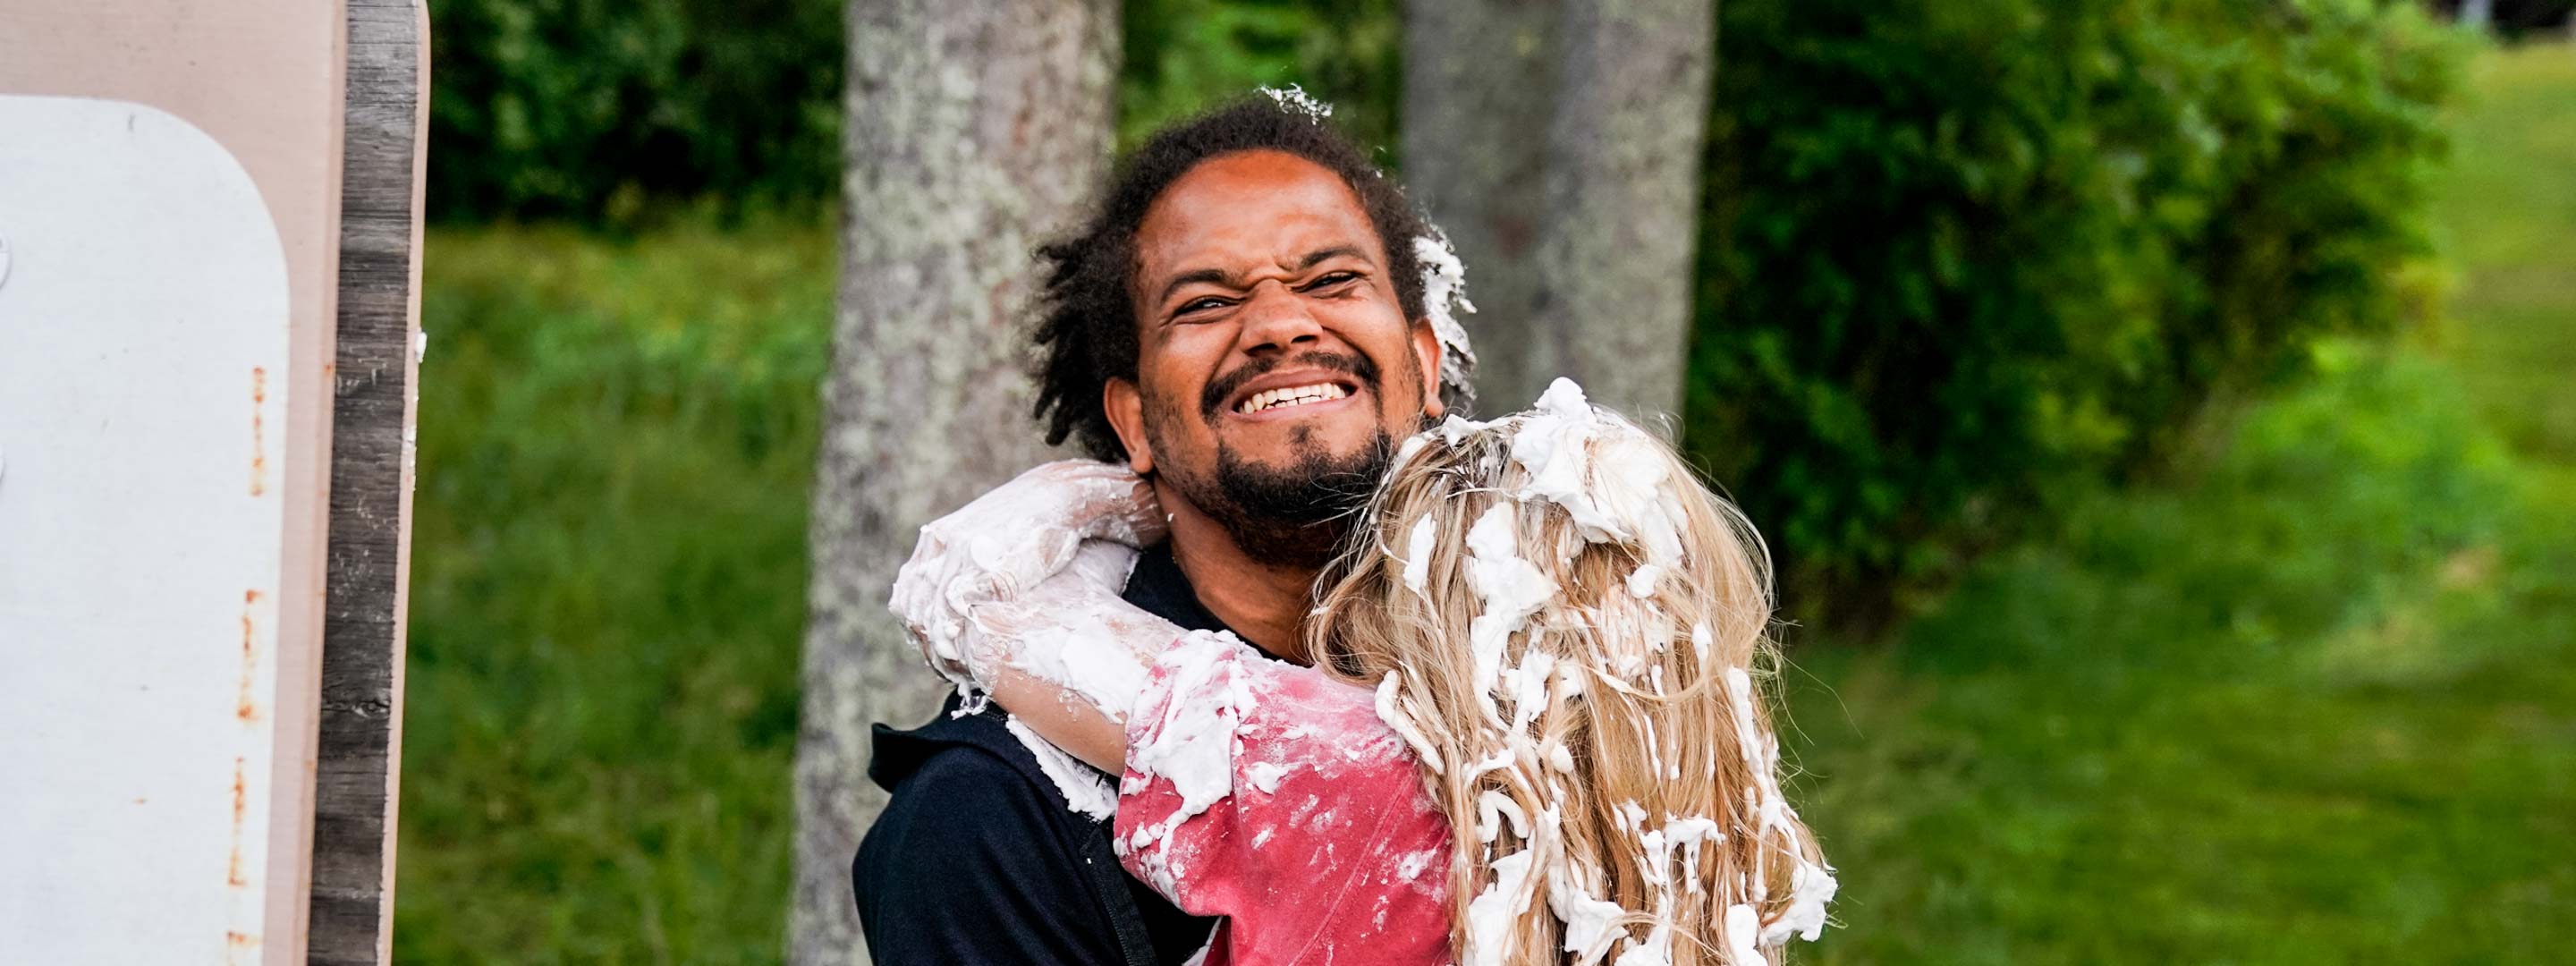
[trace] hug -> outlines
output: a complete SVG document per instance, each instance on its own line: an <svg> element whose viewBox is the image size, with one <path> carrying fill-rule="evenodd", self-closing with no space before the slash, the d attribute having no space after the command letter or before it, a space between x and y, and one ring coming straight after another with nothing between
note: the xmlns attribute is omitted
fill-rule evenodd
<svg viewBox="0 0 2576 966"><path fill-rule="evenodd" d="M930 526L894 588L893 608L955 695L935 720L904 732L879 725L870 776L893 796L856 855L852 884L877 963L1751 964L1780 962L1786 941L1819 936L1836 879L1784 792L1764 686L1775 663L1768 557L1756 530L1659 438L1561 379L1526 412L1470 419L1473 354L1453 313L1467 309L1462 266L1397 186L1296 94L1267 92L1160 131L1119 169L1087 226L1041 251L1046 283L1032 354L1047 437L1093 458L1042 465Z"/></svg>

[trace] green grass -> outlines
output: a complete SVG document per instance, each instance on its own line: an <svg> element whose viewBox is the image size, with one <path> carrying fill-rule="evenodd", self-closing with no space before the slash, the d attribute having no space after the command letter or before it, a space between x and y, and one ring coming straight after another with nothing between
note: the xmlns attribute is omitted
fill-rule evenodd
<svg viewBox="0 0 2576 966"><path fill-rule="evenodd" d="M2219 465L2184 486L2101 499L2081 510L2064 538L1997 557L1885 652L1808 648L1790 679L1812 819L1846 874L1841 931L1821 947L1823 962L2540 962L2575 943L2576 821L2576 526L2526 510L2514 466L2440 366L2357 351L2323 386L2256 408Z"/></svg>
<svg viewBox="0 0 2576 966"><path fill-rule="evenodd" d="M762 229L736 235L684 230L625 246L556 230L435 230L427 237L423 315L426 328L398 884L397 959L407 962L735 963L776 960L784 932L791 819L788 772L794 742L805 567L803 540L831 300L832 246L823 228Z"/></svg>
<svg viewBox="0 0 2576 966"><path fill-rule="evenodd" d="M2482 407L2516 446L2559 468L2576 467L2576 393L2567 388L2576 373L2576 102L2576 46L2560 44L2528 47L2481 59L2473 70L2472 98L2455 125L2454 166L2439 198L2446 240L2459 266L2452 314L2458 325L2446 340Z"/></svg>
<svg viewBox="0 0 2576 966"><path fill-rule="evenodd" d="M2576 941L2576 639L2576 183L2576 51L2559 46L2482 58L2441 206L2457 270L2448 326L2398 349L2325 345L2317 384L2260 404L2178 482L2083 502L2062 535L1990 559L1884 649L1803 645L1789 678L1802 796L1846 884L1835 929L1801 961L1837 963L2567 961ZM807 491L832 289L831 241L822 227L774 226L729 233L681 228L622 243L540 228L449 229L430 233L401 840L396 958L405 962L758 962L778 959L785 916Z"/></svg>

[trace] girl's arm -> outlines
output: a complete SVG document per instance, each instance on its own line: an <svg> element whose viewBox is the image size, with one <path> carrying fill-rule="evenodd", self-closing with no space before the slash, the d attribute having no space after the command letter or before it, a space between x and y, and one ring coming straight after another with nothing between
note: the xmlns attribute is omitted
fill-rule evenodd
<svg viewBox="0 0 2576 966"><path fill-rule="evenodd" d="M1157 657L1183 635L1180 628L1126 602L1119 594L1135 552L1115 544L1089 541L1079 551L1068 568L1015 598L975 606L969 613L965 650L991 696L1032 731L1091 765L1116 775L1126 758L1126 721Z"/></svg>
<svg viewBox="0 0 2576 966"><path fill-rule="evenodd" d="M1149 485L1122 466L1093 461L1069 460L1040 465L922 528L914 552L897 574L888 605L919 646L928 665L967 692L983 688L968 650L969 615L980 606L1014 601L1072 565L1086 542L1104 542L1137 549L1162 540L1164 520ZM1107 596L1116 598L1131 550L1107 579Z"/></svg>
<svg viewBox="0 0 2576 966"><path fill-rule="evenodd" d="M1155 656L1181 634L1178 628L1126 603L1120 595L1139 548L1161 538L1163 520L1149 486L1122 466L1074 459L1041 465L926 526L892 590L890 606L919 646L927 663L971 698L980 692L997 699L1029 730L1093 765L1115 773L1123 758L1123 724Z"/></svg>

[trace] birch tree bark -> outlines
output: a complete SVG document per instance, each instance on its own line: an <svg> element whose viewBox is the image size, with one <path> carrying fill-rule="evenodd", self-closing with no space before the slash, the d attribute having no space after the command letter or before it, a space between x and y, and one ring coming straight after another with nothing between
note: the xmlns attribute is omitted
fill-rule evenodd
<svg viewBox="0 0 2576 966"><path fill-rule="evenodd" d="M866 963L848 875L856 844L885 797L865 777L871 721L918 724L932 716L943 693L884 609L888 589L921 524L1043 458L1023 369L1022 322L1036 290L1035 245L1074 222L1109 162L1118 31L1116 0L850 0L842 277L810 529L812 564L795 787L798 825L788 955L797 964Z"/></svg>
<svg viewBox="0 0 2576 966"><path fill-rule="evenodd" d="M1468 272L1469 294L1478 311L1465 318L1481 351L1476 381L1486 411L1509 411L1532 402L1547 380L1531 368L1536 360L1521 348L1532 338L1538 282L1534 268L1543 226L1545 140L1555 103L1556 34L1562 14L1560 0L1408 0L1401 141L1405 179L1416 200L1449 237Z"/></svg>
<svg viewBox="0 0 2576 966"><path fill-rule="evenodd" d="M1457 245L1478 311L1466 321L1480 348L1479 395L1489 412L1524 407L1558 374L1577 378L1595 400L1638 414L1678 412L1690 311L1696 214L1714 45L1714 0L1417 0L1408 5L1405 160L1408 184Z"/></svg>

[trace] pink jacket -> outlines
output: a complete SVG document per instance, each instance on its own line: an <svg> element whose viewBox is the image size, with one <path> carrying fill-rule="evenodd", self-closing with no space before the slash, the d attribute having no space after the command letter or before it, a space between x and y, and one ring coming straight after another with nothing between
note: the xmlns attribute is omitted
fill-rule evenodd
<svg viewBox="0 0 2576 966"><path fill-rule="evenodd" d="M1376 716L1372 692L1326 678L1321 672L1268 659L1230 637L1188 639L1162 656L1127 726L1129 753L1115 825L1117 850L1126 869L1191 914L1227 917L1198 961L1213 966L1448 964L1452 961L1447 891L1450 872L1450 824L1425 793L1421 769L1402 739Z"/></svg>

